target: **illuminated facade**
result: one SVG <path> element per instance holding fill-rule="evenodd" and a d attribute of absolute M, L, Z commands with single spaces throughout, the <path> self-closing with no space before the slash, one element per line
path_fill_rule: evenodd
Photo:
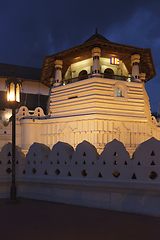
<path fill-rule="evenodd" d="M 144 49 L 115 43 L 111 42 L 96 32 L 95 34 L 84 43 L 80 45 L 64 51 L 44 58 L 40 81 L 44 85 L 50 88 L 49 100 L 47 105 L 48 111 L 48 115 L 44 115 L 42 108 L 37 108 L 32 116 L 29 112 L 28 109 L 22 106 L 17 115 L 17 126 L 18 128 L 17 143 L 24 151 L 28 151 L 29 146 L 35 142 L 43 143 L 50 147 L 59 141 L 70 143 L 74 147 L 84 140 L 88 141 L 94 145 L 100 153 L 106 144 L 115 138 L 123 142 L 126 148 L 131 154 L 140 143 L 152 137 L 160 139 L 160 130 L 155 118 L 151 116 L 149 99 L 145 89 L 145 83 L 151 79 L 156 75 L 151 53 L 150 49 Z"/>

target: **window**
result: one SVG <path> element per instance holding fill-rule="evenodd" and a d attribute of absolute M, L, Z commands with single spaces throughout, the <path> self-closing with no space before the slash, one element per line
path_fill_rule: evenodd
<path fill-rule="evenodd" d="M 104 74 L 104 78 L 108 78 L 112 79 L 114 74 L 114 71 L 112 69 L 108 68 L 106 70 L 105 68 Z"/>
<path fill-rule="evenodd" d="M 122 90 L 119 88 L 117 88 L 117 97 L 122 97 Z"/>
<path fill-rule="evenodd" d="M 78 80 L 83 80 L 88 78 L 87 73 L 87 71 L 85 70 L 83 70 L 79 73 Z"/>
<path fill-rule="evenodd" d="M 114 87 L 114 96 L 115 100 L 122 101 L 127 101 L 128 98 L 127 97 L 128 87 L 127 87 L 125 82 L 123 81 L 117 81 Z"/>

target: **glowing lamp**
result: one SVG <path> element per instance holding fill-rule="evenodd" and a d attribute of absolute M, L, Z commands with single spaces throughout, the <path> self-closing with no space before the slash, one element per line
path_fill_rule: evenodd
<path fill-rule="evenodd" d="M 20 94 L 21 82 L 15 77 L 15 73 L 13 72 L 12 71 L 12 76 L 6 80 L 5 85 L 6 85 L 7 93 L 7 97 L 8 107 L 12 108 L 12 171 L 11 169 L 12 175 L 12 184 L 10 190 L 10 198 L 9 203 L 16 204 L 14 203 L 18 203 L 17 196 L 16 184 L 15 179 L 16 172 L 15 171 L 15 142 L 16 130 L 15 113 L 15 109 L 19 107 L 20 103 Z"/>
<path fill-rule="evenodd" d="M 15 73 L 13 72 L 12 71 L 12 76 L 6 80 L 5 85 L 6 85 L 7 95 L 7 101 L 10 102 L 13 107 L 15 106 L 15 108 L 18 107 L 18 106 L 20 102 L 20 93 L 21 85 L 22 85 L 20 81 L 15 77 Z"/>

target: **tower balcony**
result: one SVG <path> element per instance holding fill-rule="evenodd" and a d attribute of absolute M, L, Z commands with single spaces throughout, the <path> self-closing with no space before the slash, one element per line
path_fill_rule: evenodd
<path fill-rule="evenodd" d="M 72 83 L 83 80 L 89 79 L 95 77 L 110 79 L 118 80 L 123 81 L 132 82 L 136 81 L 133 79 L 135 78 L 130 76 L 114 75 L 107 75 L 104 73 L 100 73 L 94 74 L 94 75 L 90 73 L 90 74 L 85 75 L 81 76 L 78 76 L 74 78 L 65 79 L 65 78 L 61 81 L 59 85 L 65 85 L 71 83 Z"/>

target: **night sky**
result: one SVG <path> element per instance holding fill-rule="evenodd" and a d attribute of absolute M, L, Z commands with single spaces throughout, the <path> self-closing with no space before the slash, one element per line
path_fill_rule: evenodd
<path fill-rule="evenodd" d="M 23 66 L 36 67 L 41 68 L 43 63 L 44 56 L 50 55 L 75 46 L 81 44 L 95 33 L 96 26 L 99 33 L 105 37 L 110 41 L 138 47 L 151 49 L 157 75 L 155 78 L 146 83 L 146 89 L 150 98 L 152 112 L 157 110 L 160 97 L 159 90 L 160 92 L 160 68 L 159 64 L 160 44 L 160 0 L 154 0 L 150 1 L 144 0 L 137 0 L 131 1 L 121 0 L 114 0 L 110 1 L 104 0 L 80 0 L 56 0 L 7 0 L 1 1 L 0 10 L 0 44 L 1 48 L 0 55 L 0 63 L 14 64 Z"/>

